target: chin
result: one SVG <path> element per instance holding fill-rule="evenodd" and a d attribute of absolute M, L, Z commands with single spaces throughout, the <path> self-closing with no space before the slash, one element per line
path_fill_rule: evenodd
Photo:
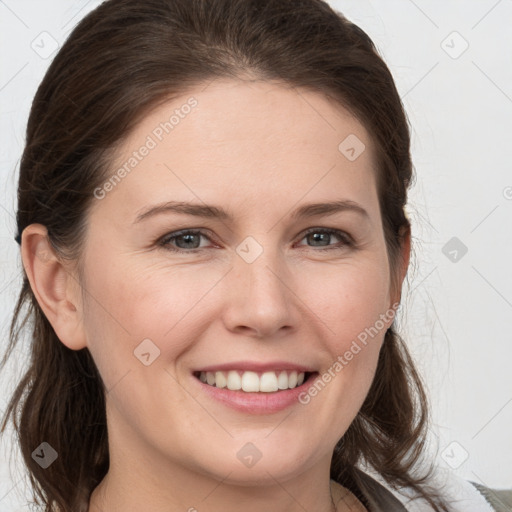
<path fill-rule="evenodd" d="M 292 433 L 284 429 L 279 436 L 275 431 L 267 438 L 263 437 L 269 433 L 253 435 L 248 434 L 232 439 L 222 447 L 220 446 L 205 460 L 203 455 L 198 463 L 202 470 L 215 479 L 235 485 L 247 486 L 264 485 L 275 485 L 276 480 L 282 482 L 296 477 L 319 461 L 324 456 L 331 457 L 332 451 L 323 456 L 320 447 L 313 448 L 306 432 L 303 439 L 297 439 L 291 443 Z"/>

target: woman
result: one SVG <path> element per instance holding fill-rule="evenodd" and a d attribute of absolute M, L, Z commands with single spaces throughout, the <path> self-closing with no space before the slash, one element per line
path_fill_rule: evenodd
<path fill-rule="evenodd" d="M 420 378 L 393 324 L 410 254 L 410 226 L 404 211 L 412 172 L 408 123 L 391 75 L 367 35 L 321 1 L 164 0 L 109 0 L 82 20 L 53 61 L 34 99 L 20 171 L 17 221 L 25 278 L 13 320 L 11 350 L 24 323 L 24 306 L 33 324 L 31 365 L 12 398 L 4 420 L 13 419 L 34 489 L 45 511 L 235 511 L 378 511 L 422 510 L 444 511 L 493 510 L 482 494 L 468 482 L 460 483 L 457 497 L 434 481 L 433 470 L 422 466 L 428 422 L 427 401 Z"/>

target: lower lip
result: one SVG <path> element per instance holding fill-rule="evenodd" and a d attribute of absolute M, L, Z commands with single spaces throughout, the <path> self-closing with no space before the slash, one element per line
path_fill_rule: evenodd
<path fill-rule="evenodd" d="M 318 373 L 312 373 L 304 383 L 296 388 L 274 392 L 267 393 L 263 392 L 253 392 L 235 391 L 224 388 L 218 388 L 204 383 L 194 376 L 193 379 L 200 385 L 203 392 L 208 396 L 235 410 L 246 413 L 253 414 L 270 414 L 278 412 L 299 403 L 299 396 L 309 388 L 318 375 Z"/>

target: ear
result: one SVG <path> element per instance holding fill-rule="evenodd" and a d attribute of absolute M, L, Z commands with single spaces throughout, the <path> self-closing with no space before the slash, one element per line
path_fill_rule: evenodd
<path fill-rule="evenodd" d="M 72 350 L 78 350 L 86 347 L 86 340 L 82 322 L 82 305 L 79 282 L 72 269 L 56 252 L 49 241 L 46 227 L 40 224 L 31 224 L 23 230 L 21 242 L 21 252 L 23 265 L 33 292 L 39 305 L 62 343 Z"/>
<path fill-rule="evenodd" d="M 395 269 L 394 280 L 392 280 L 391 297 L 391 305 L 398 303 L 400 303 L 401 297 L 401 293 L 403 282 L 407 274 L 408 267 L 409 267 L 411 247 L 411 231 L 410 226 L 403 226 L 400 228 L 399 235 L 401 241 L 401 245 L 399 251 L 397 265 L 398 268 Z"/>

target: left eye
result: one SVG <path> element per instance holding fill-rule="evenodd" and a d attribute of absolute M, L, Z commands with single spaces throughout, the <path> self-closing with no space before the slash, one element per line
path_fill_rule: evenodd
<path fill-rule="evenodd" d="M 325 250 L 338 249 L 343 247 L 352 245 L 352 241 L 349 235 L 342 231 L 333 229 L 321 228 L 313 228 L 307 231 L 303 239 L 307 239 L 315 244 L 318 242 L 320 244 L 311 246 L 314 247 L 322 247 L 318 250 Z M 341 244 L 333 245 L 327 242 L 334 236 L 341 240 Z"/>
<path fill-rule="evenodd" d="M 188 230 L 169 234 L 160 239 L 159 244 L 169 250 L 177 252 L 195 252 L 207 248 L 201 245 L 201 236 L 211 242 L 211 238 L 203 232 L 198 230 Z M 337 249 L 352 245 L 352 241 L 350 236 L 344 232 L 339 230 L 323 228 L 313 228 L 306 232 L 301 240 L 306 239 L 313 244 L 308 247 L 320 247 L 316 250 L 326 250 Z M 341 241 L 336 245 L 330 244 L 331 237 L 336 237 Z"/>

